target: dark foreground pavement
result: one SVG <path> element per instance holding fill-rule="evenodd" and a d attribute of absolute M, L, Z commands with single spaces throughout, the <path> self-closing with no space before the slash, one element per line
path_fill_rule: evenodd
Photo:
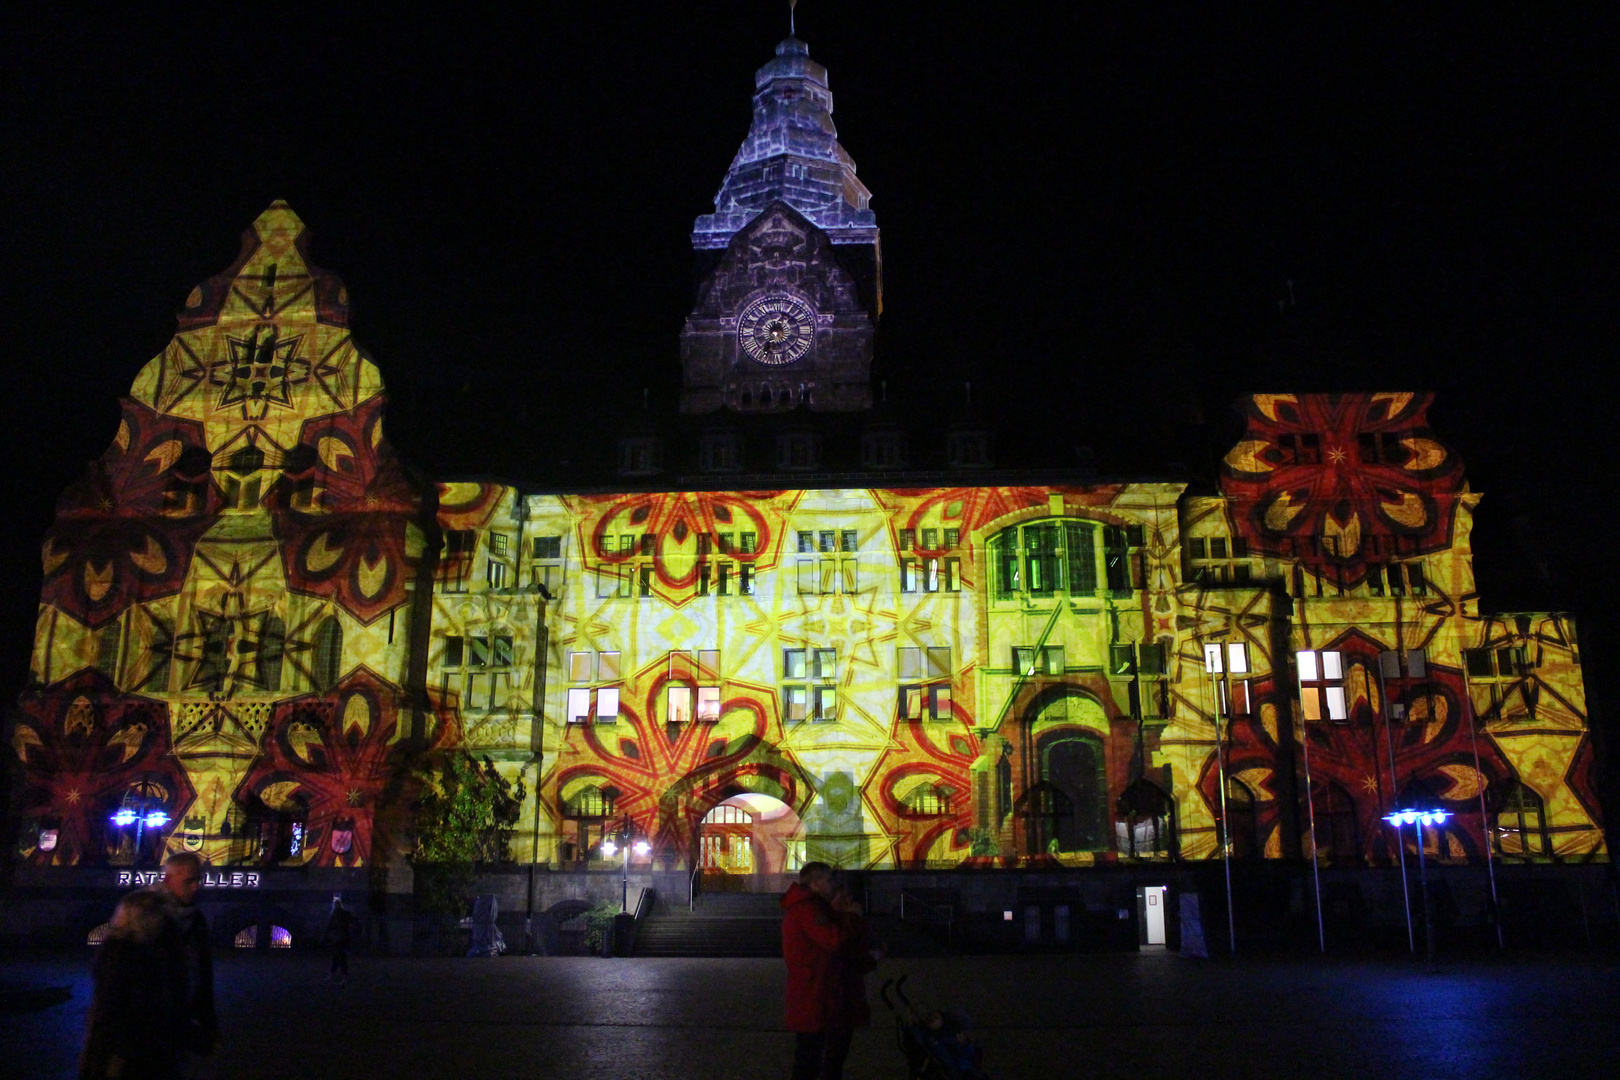
<path fill-rule="evenodd" d="M 1620 963 L 1612 956 L 1533 956 L 1443 964 L 1434 972 L 1406 960 L 1278 959 L 1196 961 L 1147 955 L 984 957 L 886 961 L 872 981 L 875 1026 L 857 1035 L 848 1073 L 852 1080 L 904 1077 L 904 1068 L 875 988 L 884 977 L 908 973 L 916 1001 L 953 1000 L 971 1011 L 995 1078 L 1194 1078 L 1501 1078 L 1606 1075 L 1620 1055 Z M 341 988 L 325 982 L 323 960 L 313 954 L 222 954 L 217 971 L 226 1041 L 203 1075 L 236 1078 L 387 1078 L 393 1080 L 528 1077 L 627 1080 L 682 1077 L 773 1080 L 786 1075 L 792 1037 L 781 1028 L 782 964 L 775 960 L 530 958 L 479 960 L 355 957 L 353 981 Z M 41 1010 L 0 1016 L 0 1075 L 38 1080 L 72 1077 L 89 991 L 81 954 L 9 962 L 0 978 L 6 986 L 72 984 L 71 1001 Z"/>

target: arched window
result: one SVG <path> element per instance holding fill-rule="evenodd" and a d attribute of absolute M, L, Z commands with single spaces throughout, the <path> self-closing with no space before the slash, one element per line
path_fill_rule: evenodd
<path fill-rule="evenodd" d="M 946 815 L 950 813 L 950 801 L 948 793 L 941 787 L 931 783 L 922 783 L 913 788 L 901 801 L 901 811 L 908 816 L 926 817 Z"/>
<path fill-rule="evenodd" d="M 96 668 L 110 680 L 116 683 L 117 679 L 120 649 L 122 642 L 121 624 L 116 618 L 99 632 Z"/>
<path fill-rule="evenodd" d="M 589 785 L 563 800 L 563 814 L 564 818 L 587 819 L 601 819 L 612 815 L 614 807 L 616 792 L 611 794 L 604 789 Z"/>
<path fill-rule="evenodd" d="M 1354 800 L 1341 785 L 1330 782 L 1319 782 L 1313 785 L 1312 797 L 1314 802 L 1316 854 L 1319 859 L 1334 865 L 1358 865 L 1361 859 L 1361 853 Z"/>
<path fill-rule="evenodd" d="M 1109 846 L 1104 827 L 1107 816 L 1106 785 L 1100 741 L 1095 736 L 1071 727 L 1048 732 L 1037 739 L 1038 779 L 1024 798 L 1029 854 L 1046 854 L 1101 850 Z"/>
<path fill-rule="evenodd" d="M 1167 856 L 1171 851 L 1171 805 L 1168 796 L 1157 785 L 1140 777 L 1125 789 L 1116 804 L 1116 845 L 1120 854 L 1135 858 L 1149 858 Z"/>
<path fill-rule="evenodd" d="M 1230 845 L 1230 856 L 1235 859 L 1255 858 L 1258 853 L 1256 810 L 1253 794 L 1245 784 L 1233 777 L 1228 777 L 1226 784 L 1226 815 L 1228 826 L 1222 830 L 1222 842 Z"/>
<path fill-rule="evenodd" d="M 280 690 L 285 633 L 283 620 L 273 615 L 266 618 L 258 645 L 258 672 L 260 685 L 263 690 L 272 692 Z"/>
<path fill-rule="evenodd" d="M 197 675 L 193 683 L 196 687 L 208 690 L 219 690 L 228 667 L 227 659 L 231 635 L 231 622 L 224 617 L 209 622 L 203 633 L 201 656 Z"/>
<path fill-rule="evenodd" d="M 1547 857 L 1550 853 L 1545 827 L 1544 806 L 1542 799 L 1531 789 L 1522 783 L 1514 783 L 1505 793 L 1495 817 L 1494 834 L 1498 853 L 1505 858 L 1519 857 L 1527 860 Z"/>
<path fill-rule="evenodd" d="M 342 631 L 336 617 L 329 617 L 320 624 L 313 639 L 311 677 L 315 689 L 321 691 L 329 690 L 336 685 L 341 670 L 342 652 Z"/>

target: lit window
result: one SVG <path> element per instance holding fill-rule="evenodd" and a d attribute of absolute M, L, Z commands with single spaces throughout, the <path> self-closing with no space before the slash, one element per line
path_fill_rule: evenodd
<path fill-rule="evenodd" d="M 589 721 L 591 710 L 590 705 L 591 691 L 587 688 L 570 688 L 567 693 L 567 719 L 569 723 L 585 723 Z"/>
<path fill-rule="evenodd" d="M 697 697 L 697 720 L 707 722 L 716 722 L 720 719 L 721 709 L 720 688 L 716 686 L 699 686 Z"/>
<path fill-rule="evenodd" d="M 596 713 L 597 721 L 601 723 L 617 721 L 619 713 L 619 690 L 615 688 L 602 688 L 597 691 L 597 706 Z"/>
<path fill-rule="evenodd" d="M 1297 653 L 1296 659 L 1299 678 L 1302 717 L 1307 721 L 1324 719 L 1342 722 L 1349 720 L 1344 684 L 1343 653 L 1331 650 L 1317 651 L 1305 650 Z"/>
<path fill-rule="evenodd" d="M 693 694 L 691 688 L 680 686 L 670 686 L 667 691 L 667 719 L 669 723 L 685 723 L 692 719 L 692 702 Z"/>

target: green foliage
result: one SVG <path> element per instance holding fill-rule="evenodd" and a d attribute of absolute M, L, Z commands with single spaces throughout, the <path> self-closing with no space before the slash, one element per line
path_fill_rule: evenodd
<path fill-rule="evenodd" d="M 987 828 L 976 828 L 971 831 L 970 835 L 971 839 L 970 854 L 975 856 L 998 855 L 1000 848 L 992 831 Z"/>
<path fill-rule="evenodd" d="M 445 756 L 424 771 L 422 796 L 414 804 L 416 844 L 410 858 L 418 873 L 418 895 L 427 909 L 445 914 L 459 914 L 465 905 L 477 864 L 508 861 L 508 849 L 526 792 L 521 778 L 515 790 L 487 757 L 481 763 L 463 750 Z"/>
<path fill-rule="evenodd" d="M 586 925 L 586 944 L 592 955 L 600 954 L 604 937 L 608 932 L 616 915 L 620 912 L 619 906 L 612 901 L 604 900 L 598 902 L 583 914 Z"/>

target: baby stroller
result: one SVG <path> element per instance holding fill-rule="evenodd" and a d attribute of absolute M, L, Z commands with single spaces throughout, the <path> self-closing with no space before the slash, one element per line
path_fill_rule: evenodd
<path fill-rule="evenodd" d="M 966 1013 L 958 1009 L 935 1009 L 922 1014 L 905 995 L 904 987 L 909 975 L 896 980 L 886 980 L 880 989 L 880 997 L 895 1019 L 898 1045 L 908 1064 L 907 1080 L 990 1080 L 981 1067 L 982 1050 L 971 1037 L 971 1022 Z"/>

